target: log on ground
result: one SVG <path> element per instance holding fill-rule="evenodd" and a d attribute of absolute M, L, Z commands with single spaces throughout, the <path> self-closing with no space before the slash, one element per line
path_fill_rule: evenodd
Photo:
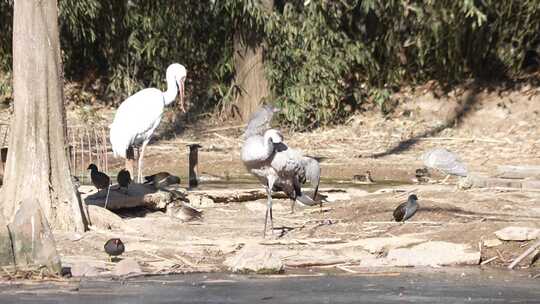
<path fill-rule="evenodd" d="M 267 194 L 265 190 L 261 188 L 256 189 L 243 189 L 231 190 L 227 189 L 205 190 L 196 190 L 188 192 L 189 197 L 202 197 L 210 199 L 216 203 L 232 203 L 252 201 L 267 198 Z M 344 189 L 320 189 L 319 194 L 331 203 L 336 198 L 344 196 L 342 194 L 348 192 Z M 277 199 L 284 199 L 288 198 L 283 191 L 272 191 L 272 198 Z M 310 195 L 311 195 L 312 191 L 304 191 Z"/>
<path fill-rule="evenodd" d="M 497 177 L 511 179 L 520 179 L 531 178 L 540 179 L 540 166 L 531 166 L 527 165 L 519 166 L 505 165 L 501 165 L 497 167 Z"/>
<path fill-rule="evenodd" d="M 144 206 L 154 210 L 160 210 L 165 209 L 167 205 L 175 199 L 174 195 L 167 191 L 157 190 L 153 187 L 142 184 L 130 184 L 127 194 L 123 190 L 119 190 L 117 186 L 113 185 L 109 192 L 107 205 L 107 209 L 113 210 L 125 208 L 131 208 Z M 81 197 L 87 205 L 94 205 L 104 207 L 107 196 L 107 190 L 93 191 L 93 186 L 81 186 L 78 191 L 81 191 Z"/>

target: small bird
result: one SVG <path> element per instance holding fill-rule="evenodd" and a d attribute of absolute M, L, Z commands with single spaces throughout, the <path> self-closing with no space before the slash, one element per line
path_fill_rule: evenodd
<path fill-rule="evenodd" d="M 428 182 L 430 178 L 430 174 L 428 168 L 424 167 L 425 168 L 419 168 L 415 170 L 415 179 L 413 179 L 414 182 L 419 183 L 424 183 Z"/>
<path fill-rule="evenodd" d="M 180 184 L 180 178 L 177 176 L 171 175 L 170 173 L 166 172 L 159 172 L 159 173 L 144 177 L 145 181 L 144 184 L 153 185 L 157 189 L 164 188 L 170 185 L 176 184 Z"/>
<path fill-rule="evenodd" d="M 98 171 L 98 169 L 96 165 L 92 163 L 88 166 L 87 170 L 91 170 L 91 174 L 90 174 L 93 185 L 99 190 L 104 189 L 108 189 L 108 188 L 110 184 L 110 179 L 108 175 L 102 172 Z"/>
<path fill-rule="evenodd" d="M 202 220 L 202 212 L 182 202 L 179 202 L 175 204 L 170 204 L 167 206 L 166 215 L 173 217 L 180 219 L 182 222 L 186 222 L 194 220 Z"/>
<path fill-rule="evenodd" d="M 417 197 L 414 193 L 408 197 L 407 202 L 405 202 L 401 204 L 394 210 L 393 215 L 394 218 L 396 222 L 403 222 L 412 217 L 416 212 L 418 208 Z"/>
<path fill-rule="evenodd" d="M 127 193 L 128 186 L 131 182 L 132 180 L 129 171 L 124 168 L 118 172 L 117 179 L 120 189 L 125 188 Z"/>
<path fill-rule="evenodd" d="M 374 182 L 374 180 L 372 178 L 371 171 L 369 170 L 368 169 L 364 175 L 358 174 L 353 176 L 353 183 L 360 184 L 373 184 Z"/>
<path fill-rule="evenodd" d="M 104 245 L 104 249 L 107 254 L 108 254 L 111 261 L 113 257 L 116 257 L 120 255 L 125 251 L 125 247 L 122 241 L 118 238 L 112 238 L 114 239 L 109 239 Z"/>

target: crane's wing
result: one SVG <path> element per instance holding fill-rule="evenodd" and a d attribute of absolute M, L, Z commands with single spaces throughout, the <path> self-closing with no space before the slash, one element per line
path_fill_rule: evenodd
<path fill-rule="evenodd" d="M 305 174 L 305 179 L 309 181 L 314 190 L 313 198 L 316 199 L 319 186 L 320 182 L 321 171 L 319 163 L 316 159 L 309 157 L 304 156 L 302 159 L 302 163 L 304 168 Z"/>
<path fill-rule="evenodd" d="M 255 135 L 260 135 L 262 136 L 265 131 L 271 128 L 271 123 L 274 113 L 279 110 L 271 105 L 263 105 L 261 108 L 252 114 L 246 127 L 244 135 L 244 138 L 248 138 Z"/>
<path fill-rule="evenodd" d="M 276 144 L 280 149 L 276 148 L 274 155 L 271 162 L 271 167 L 273 167 L 280 176 L 286 177 L 296 175 L 298 175 L 300 180 L 305 179 L 305 174 L 304 169 L 301 162 L 303 157 L 302 153 L 298 150 L 292 149 L 283 143 L 278 143 L 280 144 Z"/>
<path fill-rule="evenodd" d="M 162 92 L 154 88 L 150 88 L 142 90 L 131 96 L 121 104 L 116 112 L 113 123 L 110 126 L 110 140 L 115 154 L 124 157 L 128 147 L 137 141 L 141 141 L 150 137 L 155 129 L 160 123 L 164 108 L 164 101 Z"/>

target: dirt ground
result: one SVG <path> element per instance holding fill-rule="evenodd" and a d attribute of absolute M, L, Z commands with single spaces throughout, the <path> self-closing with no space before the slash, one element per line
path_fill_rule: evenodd
<path fill-rule="evenodd" d="M 135 258 L 147 272 L 160 273 L 226 270 L 222 262 L 247 244 L 263 244 L 279 254 L 289 272 L 301 267 L 319 267 L 341 271 L 354 271 L 354 267 L 370 267 L 361 261 L 383 258 L 391 245 L 373 253 L 357 241 L 372 238 L 412 237 L 426 241 L 442 241 L 468 245 L 471 250 L 480 251 L 482 261 L 498 257 L 485 267 L 506 265 L 526 249 L 529 242 L 505 242 L 492 248 L 478 243 L 497 239 L 493 232 L 508 226 L 540 227 L 540 192 L 502 189 L 482 189 L 458 190 L 452 178 L 449 185 L 413 183 L 414 170 L 421 167 L 420 155 L 429 148 L 444 147 L 458 154 L 472 173 L 494 176 L 498 165 L 540 165 L 540 127 L 540 88 L 524 86 L 510 90 L 460 88 L 439 96 L 437 90 L 429 86 L 403 91 L 396 98 L 399 102 L 395 111 L 387 116 L 371 112 L 356 114 L 342 126 L 323 128 L 310 133 L 283 132 L 289 146 L 301 149 L 308 155 L 322 157 L 322 191 L 340 190 L 320 213 L 318 207 L 298 208 L 296 214 L 290 214 L 290 202 L 276 199 L 274 209 L 275 235 L 264 240 L 262 236 L 265 200 L 226 204 L 216 203 L 203 208 L 203 221 L 185 223 L 167 216 L 164 212 L 141 209 L 118 211 L 125 224 L 122 229 L 97 229 L 81 235 L 57 233 L 57 242 L 63 261 L 68 266 L 83 262 L 92 264 L 106 273 L 114 267 L 103 251 L 103 244 L 110 237 L 121 237 L 126 245 L 126 253 L 122 256 Z M 197 142 L 203 146 L 199 155 L 199 171 L 203 178 L 211 177 L 220 181 L 201 182 L 202 189 L 219 188 L 259 188 L 242 166 L 239 155 L 243 128 L 236 123 L 216 124 L 197 122 L 169 140 L 157 140 L 147 147 L 144 173 L 168 171 L 182 177 L 182 186 L 187 187 L 187 144 Z M 420 207 L 418 213 L 406 224 L 398 224 L 391 221 L 394 208 L 406 199 L 408 193 L 418 194 Z M 367 186 L 351 183 L 352 176 L 370 169 L 376 184 Z M 103 124 L 111 123 L 111 110 L 100 110 L 96 115 L 103 118 Z M 123 164 L 117 160 L 109 171 L 114 174 Z M 68 116 L 71 124 L 78 118 L 75 110 Z M 528 258 L 521 265 L 527 268 L 532 259 Z"/>

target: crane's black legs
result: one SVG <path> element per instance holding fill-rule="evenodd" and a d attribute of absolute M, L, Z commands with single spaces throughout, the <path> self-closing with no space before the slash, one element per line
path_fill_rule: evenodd
<path fill-rule="evenodd" d="M 291 214 L 294 214 L 295 212 L 295 201 L 296 201 L 295 199 L 291 199 Z"/>

